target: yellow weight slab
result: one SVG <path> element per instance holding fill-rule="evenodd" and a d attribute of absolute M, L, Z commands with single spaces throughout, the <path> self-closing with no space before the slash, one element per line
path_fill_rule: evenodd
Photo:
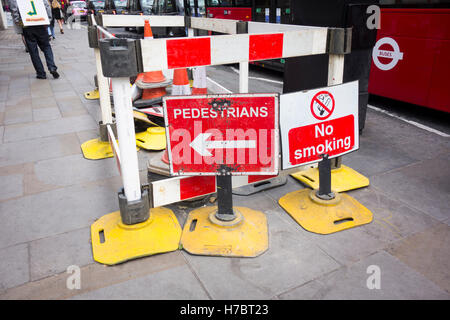
<path fill-rule="evenodd" d="M 81 145 L 82 153 L 83 151 L 83 156 L 87 159 L 92 160 L 96 160 L 114 157 L 114 152 L 113 154 L 112 148 L 109 141 L 102 141 L 98 138 L 96 139 L 88 140 Z M 136 150 L 139 151 L 139 147 L 136 147 Z"/>
<path fill-rule="evenodd" d="M 331 187 L 333 191 L 338 192 L 342 192 L 360 188 L 365 187 L 369 185 L 369 179 L 347 166 L 342 165 L 338 168 L 331 170 Z M 319 189 L 319 173 L 318 168 L 310 168 L 310 169 L 299 171 L 294 173 L 290 175 L 313 189 Z"/>
<path fill-rule="evenodd" d="M 83 155 L 86 159 L 95 160 L 113 157 L 114 156 L 110 143 L 107 141 L 102 141 L 98 138 L 96 139 L 88 140 L 81 145 L 81 150 L 82 148 Z"/>
<path fill-rule="evenodd" d="M 268 230 L 266 217 L 262 212 L 243 207 L 234 207 L 237 217 L 234 221 L 228 222 L 222 222 L 214 217 L 218 207 L 209 206 L 196 209 L 190 213 L 184 227 L 181 240 L 183 249 L 192 254 L 203 255 L 238 257 L 255 257 L 265 252 L 268 248 Z"/>
<path fill-rule="evenodd" d="M 118 211 L 105 215 L 91 225 L 91 237 L 93 254 L 94 260 L 100 263 L 108 265 L 113 265 L 133 259 L 150 255 L 166 252 L 174 251 L 178 249 L 181 236 L 181 228 L 172 210 L 162 207 L 150 209 L 150 217 L 147 221 L 133 225 L 124 225 L 121 221 L 120 212 Z"/>
<path fill-rule="evenodd" d="M 166 142 L 165 129 L 161 127 L 149 127 L 145 132 L 136 133 L 136 145 L 144 149 L 149 150 L 164 150 L 166 147 Z"/>
<path fill-rule="evenodd" d="M 346 194 L 335 193 L 336 197 L 332 200 L 324 200 L 320 199 L 315 195 L 317 190 L 306 189 L 302 189 L 287 194 L 279 199 L 280 206 L 299 224 L 308 231 L 320 234 L 329 234 L 369 223 L 373 220 L 373 215 L 369 210 L 353 198 Z"/>
<path fill-rule="evenodd" d="M 92 100 L 99 99 L 100 96 L 99 93 L 98 89 L 93 89 L 95 90 L 89 91 L 84 93 L 84 97 L 89 100 Z"/>

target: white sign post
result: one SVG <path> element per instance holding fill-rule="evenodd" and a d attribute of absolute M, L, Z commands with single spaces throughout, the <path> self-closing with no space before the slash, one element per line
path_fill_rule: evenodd
<path fill-rule="evenodd" d="M 17 0 L 19 10 L 24 26 L 48 25 L 49 21 L 46 8 L 43 1 L 47 0 Z"/>
<path fill-rule="evenodd" d="M 359 146 L 358 115 L 358 81 L 349 83 L 323 88 L 280 95 L 280 126 L 282 141 L 282 170 L 321 161 L 321 155 L 326 154 L 332 158 L 357 150 Z"/>

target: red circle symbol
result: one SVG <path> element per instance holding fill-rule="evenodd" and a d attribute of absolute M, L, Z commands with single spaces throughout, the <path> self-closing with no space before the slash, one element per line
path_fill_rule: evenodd
<path fill-rule="evenodd" d="M 312 114 L 316 119 L 320 120 L 324 120 L 330 117 L 334 110 L 335 106 L 335 101 L 333 96 L 330 92 L 326 91 L 321 91 L 314 95 L 312 99 L 310 107 Z"/>

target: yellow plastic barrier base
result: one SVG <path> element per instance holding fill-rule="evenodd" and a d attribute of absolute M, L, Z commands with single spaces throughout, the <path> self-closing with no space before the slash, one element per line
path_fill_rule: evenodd
<path fill-rule="evenodd" d="M 110 143 L 107 141 L 102 141 L 98 138 L 96 139 L 88 140 L 81 145 L 81 150 L 82 148 L 83 155 L 86 159 L 95 160 L 103 159 L 112 157 L 114 156 Z"/>
<path fill-rule="evenodd" d="M 332 190 L 336 192 L 343 192 L 364 187 L 369 186 L 369 179 L 356 171 L 344 165 L 339 166 L 341 167 L 331 170 L 331 182 Z M 299 171 L 294 173 L 290 175 L 313 189 L 319 189 L 319 173 L 318 168 L 310 168 L 310 169 Z"/>
<path fill-rule="evenodd" d="M 178 250 L 181 236 L 181 228 L 172 210 L 162 207 L 150 209 L 150 217 L 147 221 L 133 225 L 124 225 L 121 221 L 120 212 L 118 211 L 105 215 L 91 225 L 91 237 L 93 254 L 94 260 L 100 263 L 108 265 L 113 265 L 137 258 L 167 252 Z"/>
<path fill-rule="evenodd" d="M 235 220 L 228 222 L 223 222 L 214 217 L 218 207 L 209 206 L 196 209 L 190 213 L 184 227 L 181 242 L 184 249 L 191 254 L 204 255 L 236 257 L 255 257 L 265 252 L 268 248 L 268 230 L 266 217 L 262 212 L 243 207 L 234 207 L 233 209 L 237 216 Z"/>
<path fill-rule="evenodd" d="M 146 130 L 147 131 L 136 133 L 136 145 L 143 149 L 150 150 L 164 150 L 166 147 L 166 142 L 165 129 L 161 127 L 151 127 Z"/>
<path fill-rule="evenodd" d="M 319 199 L 316 195 L 316 190 L 302 189 L 287 194 L 278 200 L 281 207 L 292 216 L 295 221 L 308 231 L 320 234 L 328 234 L 333 233 L 365 224 L 370 223 L 373 219 L 372 213 L 365 207 L 353 198 L 345 194 L 335 193 L 335 198 L 331 200 L 325 200 Z"/>
<path fill-rule="evenodd" d="M 96 160 L 114 157 L 114 154 L 111 147 L 110 143 L 107 141 L 102 141 L 98 138 L 96 139 L 88 140 L 81 145 L 81 147 L 84 158 L 91 160 Z M 136 150 L 139 151 L 139 147 L 136 147 Z"/>
<path fill-rule="evenodd" d="M 89 100 L 94 100 L 99 99 L 100 96 L 99 93 L 98 89 L 93 89 L 95 90 L 89 91 L 84 93 L 84 97 Z"/>

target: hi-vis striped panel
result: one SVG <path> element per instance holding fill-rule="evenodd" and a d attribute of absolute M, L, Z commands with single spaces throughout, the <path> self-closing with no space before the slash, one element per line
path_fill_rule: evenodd
<path fill-rule="evenodd" d="M 153 207 L 158 207 L 202 196 L 205 196 L 216 192 L 216 176 L 197 176 L 183 177 L 174 177 L 151 182 L 151 186 L 153 201 Z M 232 176 L 232 185 L 234 189 L 242 186 L 268 180 L 277 176 Z"/>
<path fill-rule="evenodd" d="M 214 65 L 290 57 L 320 54 L 326 53 L 327 28 L 317 28 L 313 27 L 300 30 L 274 33 L 222 35 L 203 37 L 162 39 L 149 39 L 141 40 L 142 57 L 144 72 L 166 69 Z"/>

